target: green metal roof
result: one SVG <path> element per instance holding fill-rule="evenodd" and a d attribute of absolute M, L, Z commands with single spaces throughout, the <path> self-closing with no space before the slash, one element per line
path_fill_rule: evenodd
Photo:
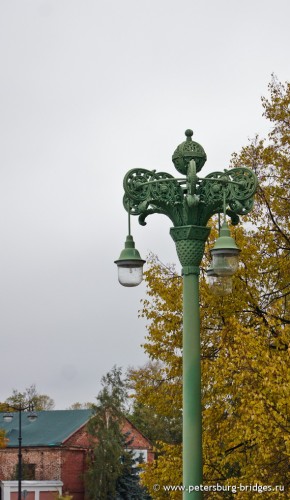
<path fill-rule="evenodd" d="M 31 422 L 27 419 L 28 412 L 22 412 L 22 446 L 59 446 L 84 425 L 85 425 L 92 415 L 92 410 L 57 410 L 55 411 L 44 411 L 36 412 L 38 417 L 35 421 Z M 13 412 L 14 417 L 12 421 L 7 424 L 3 419 L 4 412 L 0 412 L 0 427 L 6 431 L 6 436 L 9 440 L 7 444 L 8 447 L 18 447 L 19 425 L 19 416 L 17 412 Z"/>

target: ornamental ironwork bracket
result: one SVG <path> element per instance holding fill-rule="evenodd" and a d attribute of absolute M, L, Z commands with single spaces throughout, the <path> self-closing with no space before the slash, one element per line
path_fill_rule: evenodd
<path fill-rule="evenodd" d="M 176 169 L 186 177 L 176 178 L 165 172 L 159 172 L 138 168 L 130 170 L 125 176 L 123 184 L 125 193 L 123 202 L 125 209 L 133 215 L 139 216 L 140 225 L 145 225 L 147 216 L 156 213 L 163 214 L 169 217 L 175 227 L 192 225 L 205 227 L 208 221 L 213 215 L 224 211 L 224 203 L 227 208 L 226 210 L 234 225 L 238 224 L 240 215 L 245 215 L 252 209 L 254 197 L 257 187 L 257 179 L 255 173 L 248 168 L 244 167 L 235 168 L 221 172 L 213 172 L 203 178 L 196 176 L 206 161 L 206 155 L 202 147 L 191 139 L 193 132 L 187 129 L 186 134 L 187 140 L 178 146 L 172 157 Z"/>

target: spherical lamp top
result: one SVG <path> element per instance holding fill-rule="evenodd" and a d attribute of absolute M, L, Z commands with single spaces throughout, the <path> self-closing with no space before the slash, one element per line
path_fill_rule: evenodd
<path fill-rule="evenodd" d="M 196 171 L 199 172 L 205 163 L 207 159 L 206 154 L 202 146 L 198 143 L 192 140 L 193 131 L 189 129 L 185 130 L 186 140 L 178 146 L 173 154 L 172 159 L 175 167 L 180 173 L 186 175 L 187 173 L 189 161 L 193 159 L 196 164 Z"/>

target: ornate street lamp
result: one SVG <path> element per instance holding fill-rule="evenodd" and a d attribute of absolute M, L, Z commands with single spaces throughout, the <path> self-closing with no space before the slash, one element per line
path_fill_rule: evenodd
<path fill-rule="evenodd" d="M 34 422 L 38 417 L 34 410 L 33 404 L 31 402 L 25 406 L 20 404 L 16 406 L 7 404 L 7 408 L 18 412 L 19 419 L 18 438 L 18 444 L 19 442 L 18 449 L 18 500 L 21 500 L 22 478 L 22 420 L 21 415 L 22 417 L 22 412 L 27 410 L 29 412 L 27 417 L 30 422 Z M 3 419 L 6 423 L 10 423 L 14 417 L 13 412 L 9 411 L 3 415 Z"/>
<path fill-rule="evenodd" d="M 222 283 L 224 279 L 228 279 L 236 270 L 239 250 L 231 236 L 226 220 L 226 214 L 230 217 L 233 225 L 239 224 L 239 215 L 246 215 L 252 208 L 257 185 L 256 175 L 246 167 L 235 168 L 221 172 L 214 172 L 203 178 L 197 176 L 207 159 L 206 154 L 201 145 L 192 140 L 193 131 L 185 130 L 186 140 L 176 148 L 172 158 L 175 168 L 185 177 L 175 178 L 170 174 L 137 168 L 129 171 L 124 177 L 124 206 L 129 215 L 139 215 L 139 223 L 145 226 L 147 216 L 154 213 L 167 215 L 173 223 L 170 233 L 176 245 L 177 253 L 182 266 L 183 284 L 183 484 L 186 488 L 202 485 L 202 421 L 201 388 L 200 337 L 199 285 L 200 264 L 204 253 L 205 244 L 211 229 L 206 225 L 214 214 L 224 214 L 224 222 L 220 231 L 220 236 L 211 252 L 213 261 L 212 275 Z M 188 491 L 183 493 L 185 499 L 202 498 L 202 491 Z"/>

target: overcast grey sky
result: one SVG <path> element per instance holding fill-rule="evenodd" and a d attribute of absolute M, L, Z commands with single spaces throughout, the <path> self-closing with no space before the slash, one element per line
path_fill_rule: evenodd
<path fill-rule="evenodd" d="M 93 401 L 99 389 L 99 380 L 114 364 L 125 367 L 141 365 L 147 360 L 140 345 L 145 335 L 145 324 L 137 318 L 144 286 L 128 290 L 118 285 L 114 262 L 122 249 L 127 231 L 127 218 L 122 206 L 122 180 L 127 170 L 137 167 L 167 171 L 174 175 L 171 156 L 177 145 L 184 140 L 184 129 L 193 128 L 195 140 L 201 143 L 208 155 L 206 173 L 227 167 L 232 153 L 239 150 L 257 132 L 264 135 L 269 127 L 262 117 L 261 95 L 265 95 L 273 71 L 281 81 L 289 80 L 290 4 L 288 0 L 202 0 L 0 0 L 0 173 L 0 326 L 1 332 L 0 401 L 8 397 L 14 387 L 21 391 L 35 382 L 39 391 L 50 395 L 60 410 L 77 401 Z M 168 233 L 170 222 L 164 217 L 155 215 L 149 218 L 145 229 L 132 220 L 132 231 L 142 258 L 151 250 L 164 261 L 177 262 L 174 245 Z"/>

